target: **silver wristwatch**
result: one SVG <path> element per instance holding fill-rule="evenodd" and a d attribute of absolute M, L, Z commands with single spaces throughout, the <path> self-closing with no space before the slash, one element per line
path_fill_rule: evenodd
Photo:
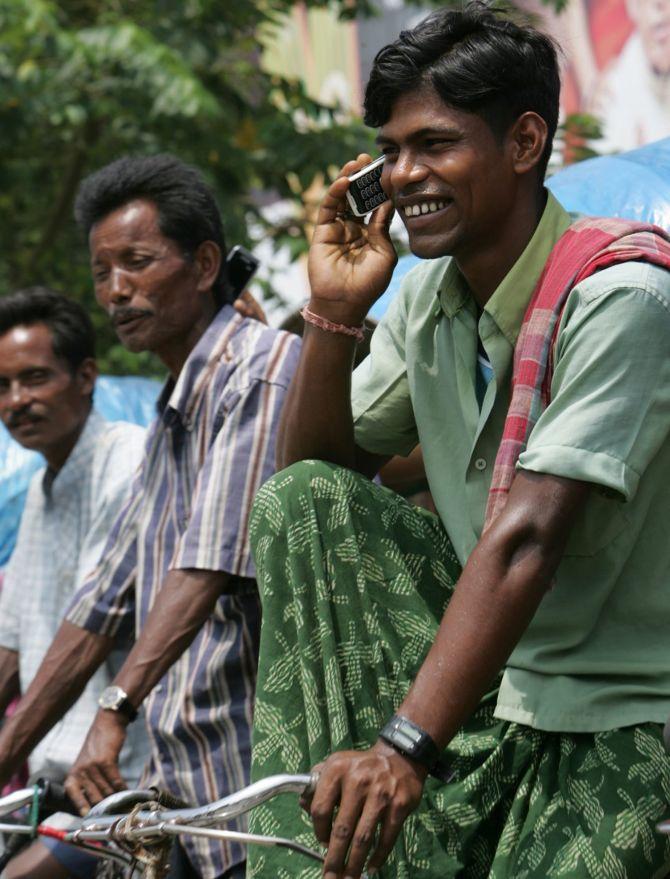
<path fill-rule="evenodd" d="M 112 685 L 104 689 L 98 700 L 98 704 L 102 709 L 117 712 L 123 715 L 131 722 L 136 718 L 138 713 L 136 708 L 131 703 L 125 691 L 120 686 Z"/>

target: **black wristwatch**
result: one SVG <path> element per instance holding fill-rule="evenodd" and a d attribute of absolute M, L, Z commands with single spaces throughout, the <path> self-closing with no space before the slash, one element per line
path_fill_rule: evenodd
<path fill-rule="evenodd" d="M 124 690 L 120 686 L 112 685 L 104 689 L 98 700 L 99 706 L 104 710 L 108 710 L 120 713 L 127 718 L 129 722 L 135 721 L 138 713 L 137 709 L 133 706 Z"/>
<path fill-rule="evenodd" d="M 379 733 L 379 737 L 401 754 L 415 761 L 427 769 L 430 775 L 444 782 L 449 781 L 453 775 L 440 758 L 440 753 L 434 741 L 426 731 L 403 716 L 394 715 L 387 723 Z"/>

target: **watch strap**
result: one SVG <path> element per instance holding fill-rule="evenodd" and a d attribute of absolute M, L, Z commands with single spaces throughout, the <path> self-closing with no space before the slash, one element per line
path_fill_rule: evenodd
<path fill-rule="evenodd" d="M 118 706 L 117 711 L 125 716 L 129 722 L 133 722 L 138 717 L 138 712 L 126 695 L 120 702 Z"/>

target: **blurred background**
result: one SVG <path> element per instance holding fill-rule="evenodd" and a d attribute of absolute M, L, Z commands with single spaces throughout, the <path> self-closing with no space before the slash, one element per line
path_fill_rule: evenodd
<path fill-rule="evenodd" d="M 0 0 L 0 295 L 29 284 L 46 283 L 89 305 L 98 330 L 102 373 L 161 376 L 160 366 L 147 355 L 133 356 L 118 345 L 92 295 L 86 248 L 72 218 L 73 197 L 83 176 L 122 154 L 169 151 L 198 166 L 217 190 L 228 242 L 252 246 L 263 262 L 252 290 L 263 302 L 271 323 L 276 324 L 307 295 L 304 262 L 314 212 L 326 183 L 342 163 L 372 145 L 372 134 L 360 122 L 362 92 L 375 52 L 429 12 L 431 6 L 393 0 L 128 0 Z M 516 7 L 553 35 L 562 48 L 564 116 L 550 171 L 590 156 L 627 150 L 670 135 L 670 0 L 516 0 Z"/>

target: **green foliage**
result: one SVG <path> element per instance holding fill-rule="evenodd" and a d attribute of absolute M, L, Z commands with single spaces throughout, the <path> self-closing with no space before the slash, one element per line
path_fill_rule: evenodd
<path fill-rule="evenodd" d="M 259 0 L 231 3 L 214 0 L 72 0 L 0 0 L 0 215 L 3 219 L 0 240 L 0 293 L 33 283 L 47 283 L 89 304 L 101 335 L 102 369 L 143 372 L 156 366 L 126 354 L 117 344 L 100 310 L 94 308 L 85 246 L 72 218 L 72 203 L 82 176 L 123 154 L 170 151 L 201 168 L 217 192 L 230 242 L 248 242 L 247 229 L 250 219 L 263 226 L 256 195 L 268 192 L 301 204 L 296 187 L 308 188 L 317 174 L 370 144 L 370 136 L 360 123 L 342 124 L 334 111 L 310 99 L 302 85 L 260 71 L 258 29 L 277 26 L 294 0 Z M 265 231 L 280 243 L 290 237 L 295 253 L 305 248 L 304 221 L 299 208 L 290 225 Z M 340 9 L 348 16 L 368 5 L 341 1 Z M 328 6 L 327 0 L 312 0 L 311 6 Z"/>

